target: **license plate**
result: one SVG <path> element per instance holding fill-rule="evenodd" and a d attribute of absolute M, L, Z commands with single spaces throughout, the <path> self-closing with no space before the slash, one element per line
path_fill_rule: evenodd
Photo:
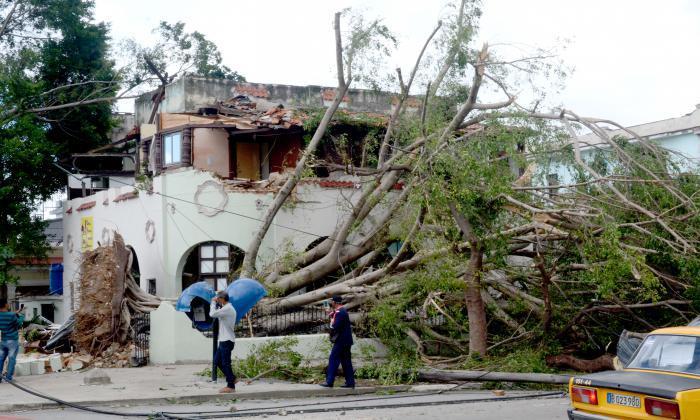
<path fill-rule="evenodd" d="M 611 404 L 623 406 L 637 408 L 641 408 L 641 400 L 639 397 L 633 396 L 624 395 L 612 393 L 607 393 L 606 400 L 608 404 Z"/>

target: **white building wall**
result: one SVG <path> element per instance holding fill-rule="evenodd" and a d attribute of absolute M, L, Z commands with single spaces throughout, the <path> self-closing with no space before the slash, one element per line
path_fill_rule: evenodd
<path fill-rule="evenodd" d="M 212 340 L 193 328 L 189 319 L 184 313 L 176 311 L 170 303 L 164 301 L 159 308 L 150 314 L 151 326 L 151 331 L 149 343 L 149 359 L 151 364 L 163 364 L 196 363 L 208 362 L 212 360 Z M 308 335 L 294 335 L 297 343 L 293 346 L 293 350 L 303 355 L 306 360 L 314 364 L 321 364 L 326 362 L 329 354 L 330 344 L 327 334 L 310 334 Z M 232 355 L 232 359 L 243 359 L 254 353 L 261 346 L 267 343 L 285 338 L 286 337 L 236 337 L 236 343 Z M 360 358 L 364 349 L 370 348 L 372 358 L 383 359 L 388 356 L 388 350 L 379 340 L 364 338 L 356 339 L 352 350 L 354 359 Z"/>
<path fill-rule="evenodd" d="M 63 296 L 49 295 L 47 296 L 35 296 L 20 298 L 18 299 L 18 303 L 25 306 L 24 315 L 25 313 L 26 320 L 31 320 L 36 315 L 42 315 L 41 305 L 46 304 L 54 305 L 54 322 L 61 323 L 66 317 L 64 313 L 63 313 L 65 309 L 63 305 Z"/>
<path fill-rule="evenodd" d="M 674 160 L 679 163 L 681 170 L 697 170 L 700 163 L 700 135 L 693 133 L 683 133 L 653 138 L 650 140 L 657 145 L 671 152 Z M 542 179 L 546 179 L 547 174 L 557 174 L 558 180 L 560 185 L 570 184 L 575 182 L 576 165 L 569 165 L 559 162 L 553 160 L 548 166 L 540 168 Z M 596 149 L 592 148 L 581 149 L 581 156 L 583 160 L 589 163 L 593 161 Z M 604 145 L 599 148 L 605 149 Z"/>
<path fill-rule="evenodd" d="M 153 178 L 153 194 L 140 190 L 136 198 L 118 202 L 112 200 L 135 189 L 131 186 L 124 186 L 103 191 L 91 196 L 64 202 L 64 274 L 65 314 L 71 314 L 71 305 L 78 297 L 72 297 L 71 291 L 77 286 L 81 253 L 81 220 L 85 217 L 93 217 L 93 248 L 112 239 L 115 231 L 122 235 L 127 245 L 133 247 L 139 263 L 141 287 L 147 291 L 148 279 L 156 278 L 157 295 L 166 298 L 177 298 L 181 291 L 181 277 L 186 258 L 190 251 L 201 242 L 224 241 L 245 250 L 260 224 L 273 198 L 273 194 L 250 191 L 222 192 L 222 183 L 210 173 L 190 168 L 184 168 Z M 341 212 L 359 197 L 359 190 L 352 188 L 325 188 L 316 183 L 301 182 L 288 203 L 280 211 L 261 248 L 258 261 L 259 265 L 272 260 L 280 253 L 291 250 L 302 251 L 312 242 L 322 236 L 328 236 L 337 225 Z M 96 201 L 94 207 L 80 211 L 76 211 L 82 204 Z"/>

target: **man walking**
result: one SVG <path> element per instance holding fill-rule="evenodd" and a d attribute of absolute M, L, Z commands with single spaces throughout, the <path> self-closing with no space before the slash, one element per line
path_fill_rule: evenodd
<path fill-rule="evenodd" d="M 325 383 L 320 385 L 324 387 L 333 387 L 336 374 L 339 365 L 342 365 L 345 378 L 345 384 L 340 387 L 345 388 L 355 388 L 354 373 L 351 360 L 351 346 L 353 345 L 352 330 L 348 312 L 342 305 L 342 298 L 338 296 L 333 296 L 331 300 L 332 311 L 330 315 L 331 319 L 331 328 L 330 335 L 333 346 L 329 358 L 329 363 Z"/>
<path fill-rule="evenodd" d="M 13 379 L 14 370 L 16 361 L 17 354 L 19 349 L 19 337 L 18 330 L 22 327 L 24 320 L 24 316 L 21 312 L 23 308 L 15 312 L 11 311 L 6 299 L 0 299 L 0 371 L 1 373 L 6 359 L 8 360 L 7 367 L 4 377 L 9 380 Z M 0 382 L 2 381 L 2 377 L 0 377 Z"/>
<path fill-rule="evenodd" d="M 235 388 L 236 378 L 232 370 L 231 363 L 231 355 L 235 342 L 235 334 L 234 330 L 237 315 L 235 309 L 229 301 L 229 297 L 226 291 L 219 291 L 211 303 L 210 310 L 210 316 L 219 320 L 219 330 L 218 347 L 215 356 L 215 364 L 224 373 L 227 382 L 227 386 L 219 390 L 219 393 L 231 393 L 235 392 Z"/>

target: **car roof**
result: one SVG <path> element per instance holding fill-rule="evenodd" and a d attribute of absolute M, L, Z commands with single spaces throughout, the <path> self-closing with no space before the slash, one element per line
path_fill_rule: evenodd
<path fill-rule="evenodd" d="M 678 326 L 680 327 L 673 327 L 658 329 L 651 332 L 650 334 L 657 335 L 681 335 L 696 336 L 700 336 L 700 327 Z"/>

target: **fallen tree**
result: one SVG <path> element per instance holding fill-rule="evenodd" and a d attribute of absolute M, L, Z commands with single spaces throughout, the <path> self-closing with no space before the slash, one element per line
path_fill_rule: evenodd
<path fill-rule="evenodd" d="M 596 372 L 615 369 L 612 355 L 605 354 L 593 360 L 586 360 L 575 357 L 571 355 L 555 355 L 546 357 L 546 361 L 549 366 L 568 369 L 573 369 L 577 371 L 588 372 Z"/>
<path fill-rule="evenodd" d="M 262 225 L 247 249 L 241 273 L 262 279 L 275 297 L 264 304 L 278 312 L 315 304 L 335 294 L 343 295 L 350 310 L 368 315 L 374 332 L 393 347 L 429 363 L 465 362 L 464 355 L 483 356 L 519 346 L 536 347 L 574 361 L 572 353 L 589 358 L 602 355 L 623 328 L 644 331 L 692 318 L 700 261 L 697 248 L 700 219 L 698 211 L 700 181 L 697 170 L 680 156 L 664 149 L 609 120 L 583 117 L 563 107 L 550 113 L 539 111 L 540 100 L 520 104 L 515 93 L 532 80 L 559 76 L 555 55 L 542 50 L 523 57 L 501 57 L 497 46 L 471 46 L 479 13 L 475 2 L 463 0 L 452 18 L 445 20 L 429 35 L 406 82 L 397 70 L 398 94 L 377 151 L 363 150 L 361 162 L 311 159 L 320 141 L 335 142 L 325 136 L 348 86 L 356 80 L 355 57 L 384 35 L 374 23 L 351 32 L 349 47 L 342 45 L 339 14 L 335 20 L 338 86 L 334 103 L 324 110 L 302 159 L 269 208 Z M 261 267 L 257 252 L 278 210 L 286 202 L 304 170 L 320 167 L 360 177 L 361 190 L 353 199 L 347 212 L 340 212 L 336 228 L 305 251 Z M 425 95 L 409 97 L 417 74 L 429 82 L 420 87 Z M 438 64 L 436 73 L 422 63 L 426 48 Z M 420 102 L 419 112 L 410 112 L 405 105 L 409 99 Z M 608 128 L 622 129 L 623 137 L 610 137 Z M 578 134 L 591 132 L 585 145 Z M 550 179 L 560 173 L 563 180 Z"/>
<path fill-rule="evenodd" d="M 130 272 L 133 255 L 125 245 L 122 236 L 116 232 L 112 243 L 86 252 L 82 256 L 79 282 L 80 286 L 79 305 L 75 315 L 75 324 L 73 329 L 72 338 L 78 349 L 94 356 L 100 355 L 111 348 L 111 352 L 130 343 L 137 332 L 132 324 L 133 316 L 138 313 L 147 313 L 161 305 L 159 299 L 143 291 L 135 281 Z"/>
<path fill-rule="evenodd" d="M 525 373 L 503 372 L 451 370 L 426 369 L 418 371 L 418 380 L 430 382 L 464 382 L 468 381 L 477 382 L 514 382 L 537 383 L 560 384 L 568 384 L 571 375 L 566 375 L 535 373 Z"/>

